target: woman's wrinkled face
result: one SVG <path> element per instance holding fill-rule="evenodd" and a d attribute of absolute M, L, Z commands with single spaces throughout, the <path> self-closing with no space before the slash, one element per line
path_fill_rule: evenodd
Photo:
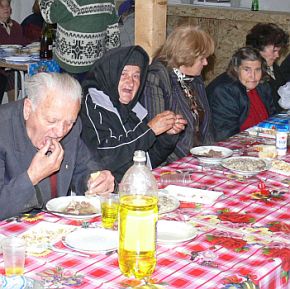
<path fill-rule="evenodd" d="M 119 97 L 119 101 L 123 104 L 127 104 L 132 101 L 136 94 L 139 88 L 140 84 L 140 82 L 141 70 L 139 66 L 131 65 L 126 65 L 123 70 L 119 81 L 118 89 Z"/>
<path fill-rule="evenodd" d="M 260 81 L 262 76 L 262 71 L 261 62 L 257 60 L 253 61 L 248 61 L 244 60 L 241 64 L 238 69 L 238 77 L 241 83 L 245 86 L 247 90 L 251 90 L 255 88 L 256 88 Z"/>
<path fill-rule="evenodd" d="M 0 21 L 2 22 L 6 22 L 9 18 L 11 14 L 11 10 L 10 3 L 6 0 L 2 0 L 2 1 L 0 0 Z"/>
<path fill-rule="evenodd" d="M 281 47 L 276 47 L 273 45 L 268 45 L 264 47 L 264 48 L 260 53 L 262 56 L 266 61 L 268 66 L 272 66 L 277 59 L 279 58 L 280 54 Z"/>
<path fill-rule="evenodd" d="M 204 56 L 198 56 L 193 65 L 191 66 L 187 66 L 183 65 L 179 67 L 179 70 L 184 74 L 191 76 L 197 76 L 201 75 L 201 74 L 203 67 L 207 65 L 208 63 L 207 58 Z"/>

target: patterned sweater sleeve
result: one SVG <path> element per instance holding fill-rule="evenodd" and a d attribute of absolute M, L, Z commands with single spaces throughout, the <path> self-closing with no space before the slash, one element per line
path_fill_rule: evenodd
<path fill-rule="evenodd" d="M 73 16 L 71 12 L 68 11 L 66 7 L 62 2 L 61 0 L 39 0 L 40 9 L 43 17 L 46 22 L 49 23 L 56 23 L 58 22 L 67 20 Z"/>

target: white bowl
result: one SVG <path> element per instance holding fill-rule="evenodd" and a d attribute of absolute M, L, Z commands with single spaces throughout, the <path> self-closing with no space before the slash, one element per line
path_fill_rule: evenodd
<path fill-rule="evenodd" d="M 210 164 L 217 164 L 221 163 L 222 160 L 229 157 L 233 154 L 233 151 L 230 149 L 224 147 L 218 146 L 198 146 L 200 147 L 195 147 L 190 150 L 190 151 L 193 156 L 197 157 L 200 162 Z M 211 151 L 216 152 L 220 154 L 221 155 L 217 157 L 209 155 Z"/>
<path fill-rule="evenodd" d="M 253 176 L 270 168 L 270 162 L 269 162 L 264 159 L 262 159 L 255 157 L 239 156 L 241 157 L 232 157 L 222 161 L 222 166 L 228 169 L 237 174 L 247 177 Z"/>

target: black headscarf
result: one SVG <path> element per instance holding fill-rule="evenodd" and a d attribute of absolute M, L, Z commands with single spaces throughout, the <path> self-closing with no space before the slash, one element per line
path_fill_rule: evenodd
<path fill-rule="evenodd" d="M 117 109 L 123 121 L 126 121 L 132 109 L 136 104 L 144 89 L 146 78 L 149 62 L 149 58 L 144 49 L 139 46 L 131 46 L 127 47 L 122 47 L 113 49 L 107 52 L 103 57 L 96 61 L 82 84 L 85 94 L 87 94 L 89 88 L 96 88 L 96 89 L 104 92 L 110 99 L 113 104 Z M 135 65 L 139 66 L 141 71 L 139 88 L 133 100 L 127 104 L 120 103 L 119 99 L 118 86 L 122 71 L 126 65 Z"/>

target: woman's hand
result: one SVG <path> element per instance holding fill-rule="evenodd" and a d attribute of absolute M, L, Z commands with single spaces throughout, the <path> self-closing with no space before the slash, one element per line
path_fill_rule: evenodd
<path fill-rule="evenodd" d="M 148 122 L 148 125 L 152 130 L 156 136 L 157 136 L 172 129 L 176 121 L 176 114 L 170 111 L 164 111 L 164 112 L 157 114 L 153 119 Z"/>
<path fill-rule="evenodd" d="M 169 130 L 165 133 L 170 134 L 177 134 L 184 130 L 187 124 L 187 120 L 182 117 L 184 116 L 180 115 L 176 115 L 176 119 L 174 124 L 172 128 L 172 129 Z"/>

